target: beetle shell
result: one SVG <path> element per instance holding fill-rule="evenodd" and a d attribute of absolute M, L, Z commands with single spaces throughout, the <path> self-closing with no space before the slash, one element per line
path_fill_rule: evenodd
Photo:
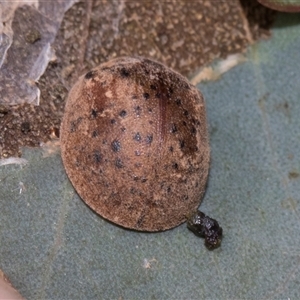
<path fill-rule="evenodd" d="M 61 147 L 64 166 L 73 185 L 85 203 L 103 217 L 123 227 L 144 231 L 160 231 L 174 227 L 186 221 L 186 216 L 198 207 L 205 189 L 209 166 L 209 148 L 204 101 L 200 92 L 181 75 L 159 63 L 142 57 L 120 57 L 100 65 L 79 78 L 69 94 L 61 127 Z"/>

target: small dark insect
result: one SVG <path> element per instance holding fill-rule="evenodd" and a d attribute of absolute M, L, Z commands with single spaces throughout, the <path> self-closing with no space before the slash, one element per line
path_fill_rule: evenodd
<path fill-rule="evenodd" d="M 187 222 L 187 227 L 196 235 L 200 237 L 205 238 L 205 245 L 209 250 L 213 250 L 219 247 L 221 244 L 222 237 L 223 231 L 219 224 L 216 220 L 211 218 L 207 216 L 202 212 L 197 210 L 197 211 L 193 213 L 188 217 Z"/>

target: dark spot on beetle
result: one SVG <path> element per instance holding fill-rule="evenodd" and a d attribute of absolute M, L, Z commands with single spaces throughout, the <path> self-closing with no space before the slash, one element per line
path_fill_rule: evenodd
<path fill-rule="evenodd" d="M 145 183 L 147 180 L 147 178 L 142 178 L 141 181 L 143 183 Z"/>
<path fill-rule="evenodd" d="M 135 194 L 137 190 L 133 187 L 130 188 L 130 193 L 133 194 Z"/>
<path fill-rule="evenodd" d="M 172 122 L 170 132 L 173 133 L 177 132 L 177 128 L 175 124 L 173 123 Z"/>
<path fill-rule="evenodd" d="M 31 127 L 29 122 L 23 122 L 21 125 L 21 129 L 22 133 L 26 134 L 31 131 Z"/>
<path fill-rule="evenodd" d="M 77 129 L 82 120 L 82 117 L 79 117 L 78 119 L 71 122 L 70 130 L 71 132 L 75 132 Z"/>
<path fill-rule="evenodd" d="M 156 90 L 158 88 L 156 86 L 151 84 L 150 87 L 152 90 Z"/>
<path fill-rule="evenodd" d="M 189 199 L 188 195 L 185 195 L 181 198 L 185 201 L 187 201 Z"/>
<path fill-rule="evenodd" d="M 196 128 L 194 126 L 191 128 L 191 132 L 193 135 L 196 134 Z"/>
<path fill-rule="evenodd" d="M 150 97 L 149 93 L 143 93 L 143 96 L 145 100 L 148 100 Z"/>
<path fill-rule="evenodd" d="M 137 132 L 134 137 L 134 140 L 138 141 L 139 142 L 140 142 L 142 138 L 141 137 L 140 133 L 138 132 Z"/>
<path fill-rule="evenodd" d="M 124 118 L 122 117 L 124 117 L 128 114 L 127 113 L 125 110 L 123 110 L 119 113 L 120 117 Z"/>
<path fill-rule="evenodd" d="M 125 127 L 121 127 L 121 131 L 124 132 L 126 131 L 126 128 Z"/>
<path fill-rule="evenodd" d="M 153 123 L 152 119 L 151 121 L 150 119 L 149 124 L 152 125 Z"/>
<path fill-rule="evenodd" d="M 115 162 L 115 166 L 118 168 L 123 168 L 124 166 L 122 160 L 119 158 L 117 158 Z"/>
<path fill-rule="evenodd" d="M 174 169 L 178 169 L 178 164 L 177 163 L 173 163 L 172 166 Z"/>
<path fill-rule="evenodd" d="M 137 95 L 132 95 L 132 99 L 135 100 L 138 98 Z"/>
<path fill-rule="evenodd" d="M 170 185 L 167 189 L 167 192 L 170 193 L 171 192 L 171 188 Z"/>
<path fill-rule="evenodd" d="M 145 141 L 146 139 L 146 144 L 151 144 L 153 140 L 153 135 L 151 134 L 152 135 L 147 135 Z"/>
<path fill-rule="evenodd" d="M 187 111 L 185 108 L 184 113 L 184 115 L 187 116 L 189 115 L 188 109 Z"/>
<path fill-rule="evenodd" d="M 97 74 L 98 73 L 94 70 L 90 71 L 89 72 L 85 74 L 85 79 L 90 79 L 94 78 Z"/>
<path fill-rule="evenodd" d="M 197 126 L 199 126 L 201 124 L 199 120 L 197 120 L 194 118 L 192 118 L 192 123 Z"/>
<path fill-rule="evenodd" d="M 115 119 L 111 119 L 110 122 L 111 124 L 115 124 L 116 122 L 116 120 Z"/>
<path fill-rule="evenodd" d="M 121 144 L 120 141 L 116 140 L 114 140 L 111 145 L 113 151 L 115 152 L 119 152 L 121 148 Z"/>
<path fill-rule="evenodd" d="M 141 109 L 142 110 L 140 106 L 136 106 L 137 107 L 134 107 L 135 112 L 139 117 L 141 113 Z"/>
<path fill-rule="evenodd" d="M 98 113 L 96 110 L 92 109 L 91 112 L 91 116 L 92 118 L 96 118 L 97 117 L 97 113 Z"/>
<path fill-rule="evenodd" d="M 93 154 L 93 158 L 96 163 L 100 163 L 102 160 L 102 154 L 97 150 L 95 150 Z"/>
<path fill-rule="evenodd" d="M 92 137 L 94 138 L 98 136 L 98 134 L 99 134 L 97 130 L 94 130 L 92 133 Z"/>
<path fill-rule="evenodd" d="M 142 225 L 143 221 L 143 220 L 145 217 L 145 216 L 143 213 L 138 220 L 136 224 L 137 227 L 140 227 Z"/>
<path fill-rule="evenodd" d="M 175 101 L 175 102 L 178 106 L 181 105 L 181 99 L 179 98 L 178 97 Z"/>
<path fill-rule="evenodd" d="M 170 146 L 169 149 L 170 152 L 173 152 L 174 149 L 173 146 Z"/>
<path fill-rule="evenodd" d="M 130 75 L 130 74 L 127 69 L 123 67 L 122 69 L 121 67 L 120 73 L 123 78 L 131 76 Z"/>
<path fill-rule="evenodd" d="M 107 144 L 107 140 L 105 138 L 102 142 L 102 144 L 106 145 Z"/>
<path fill-rule="evenodd" d="M 136 156 L 140 156 L 141 155 L 141 151 L 137 150 L 135 150 L 135 154 Z"/>
<path fill-rule="evenodd" d="M 179 143 L 181 149 L 183 149 L 185 146 L 185 141 L 184 140 L 180 140 Z"/>
<path fill-rule="evenodd" d="M 173 94 L 174 91 L 173 88 L 170 87 L 168 90 L 169 93 L 172 94 Z"/>
<path fill-rule="evenodd" d="M 185 127 L 187 124 L 184 120 L 182 123 Z"/>
<path fill-rule="evenodd" d="M 135 176 L 133 177 L 134 181 L 138 181 L 139 177 L 137 176 Z"/>
<path fill-rule="evenodd" d="M 156 93 L 155 96 L 156 98 L 160 99 L 161 97 L 161 93 Z"/>

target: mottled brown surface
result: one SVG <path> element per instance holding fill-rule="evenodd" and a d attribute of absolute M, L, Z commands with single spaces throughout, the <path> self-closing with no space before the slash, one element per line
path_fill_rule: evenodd
<path fill-rule="evenodd" d="M 244 13 L 247 20 L 250 36 L 251 40 L 255 41 L 259 39 L 263 39 L 271 37 L 270 29 L 270 24 L 273 24 L 276 16 L 276 11 L 273 10 L 264 6 L 257 1 L 251 0 L 252 1 L 246 0 L 240 0 L 241 5 Z"/>
<path fill-rule="evenodd" d="M 51 133 L 59 128 L 64 109 L 65 101 L 69 90 L 80 75 L 111 57 L 136 54 L 152 57 L 186 75 L 192 73 L 215 58 L 224 57 L 231 53 L 244 51 L 249 44 L 256 40 L 269 35 L 269 28 L 274 16 L 273 12 L 263 7 L 255 1 L 242 1 L 242 7 L 239 1 L 167 1 L 110 1 L 88 0 L 74 5 L 66 14 L 58 35 L 53 45 L 57 59 L 49 65 L 44 75 L 40 78 L 38 85 L 41 90 L 40 106 L 25 105 L 12 107 L 0 107 L 0 157 L 21 156 L 20 146 L 39 146 L 41 142 L 47 142 L 51 137 Z M 29 32 L 18 32 L 19 25 L 13 28 L 16 35 L 24 34 L 25 39 Z M 17 18 L 13 24 L 19 24 Z M 16 18 L 20 12 L 15 14 Z M 38 38 L 43 39 L 42 35 Z"/>
<path fill-rule="evenodd" d="M 225 57 L 229 54 L 242 51 L 248 43 L 245 33 L 246 22 L 242 17 L 242 11 L 238 0 L 230 1 L 176 1 L 137 1 L 119 2 L 119 5 L 111 5 L 111 2 L 95 1 L 92 12 L 90 33 L 93 38 L 89 40 L 89 45 L 86 57 L 89 67 L 104 61 L 109 57 L 124 55 L 140 55 L 158 60 L 185 75 L 192 75 L 199 67 L 217 57 Z"/>
<path fill-rule="evenodd" d="M 147 59 L 126 57 L 105 63 L 89 72 L 76 83 L 69 95 L 61 128 L 61 147 L 63 161 L 69 177 L 75 188 L 84 201 L 103 217 L 124 227 L 146 231 L 155 231 L 169 229 L 185 221 L 187 215 L 198 207 L 205 189 L 209 166 L 209 149 L 204 102 L 201 93 L 183 77 L 160 64 Z"/>

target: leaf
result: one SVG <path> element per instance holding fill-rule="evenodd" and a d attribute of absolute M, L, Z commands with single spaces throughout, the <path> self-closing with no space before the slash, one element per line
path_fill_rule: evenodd
<path fill-rule="evenodd" d="M 219 221 L 225 233 L 221 248 L 211 252 L 204 247 L 203 241 L 189 232 L 184 225 L 162 233 L 147 234 L 126 230 L 109 223 L 91 211 L 77 195 L 68 180 L 61 162 L 60 154 L 56 152 L 44 157 L 42 149 L 26 149 L 23 156 L 28 162 L 25 166 L 15 165 L 5 165 L 0 167 L 1 188 L 0 193 L 0 267 L 8 276 L 16 288 L 28 299 L 118 299 L 268 299 L 299 298 L 300 254 L 300 242 L 299 238 L 300 218 L 299 212 L 300 178 L 300 78 L 299 73 L 300 15 L 279 15 L 271 40 L 255 45 L 247 52 L 248 61 L 233 68 L 217 81 L 198 85 L 206 97 L 212 157 L 210 177 L 206 195 L 200 209 Z"/>
<path fill-rule="evenodd" d="M 300 1 L 298 0 L 258 0 L 258 2 L 259 2 L 267 7 L 268 7 L 272 9 L 284 12 L 300 12 Z"/>

